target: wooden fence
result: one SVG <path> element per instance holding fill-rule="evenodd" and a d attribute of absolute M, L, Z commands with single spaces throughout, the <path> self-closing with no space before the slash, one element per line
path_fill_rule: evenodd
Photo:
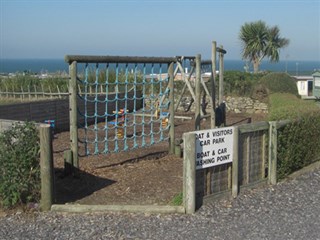
<path fill-rule="evenodd" d="M 192 213 L 205 202 L 211 201 L 219 195 L 224 194 L 236 197 L 239 193 L 241 189 L 263 183 L 276 184 L 277 180 L 277 137 L 278 129 L 285 126 L 290 121 L 282 121 L 278 122 L 261 122 L 236 126 L 234 131 L 233 162 L 217 166 L 196 170 L 196 146 L 196 132 L 185 133 L 184 138 L 184 204 L 187 213 Z"/>
<path fill-rule="evenodd" d="M 0 98 L 8 98 L 19 99 L 22 101 L 27 101 L 25 100 L 31 101 L 41 99 L 51 99 L 58 98 L 60 99 L 68 97 L 69 93 L 67 92 L 60 91 L 60 89 L 58 85 L 57 85 L 55 90 L 53 90 L 49 87 L 48 91 L 44 91 L 42 87 L 41 89 L 43 90 L 39 91 L 36 86 L 28 86 L 27 90 L 22 88 L 21 89 L 20 91 L 10 91 L 6 86 L 5 90 L 0 88 Z"/>
<path fill-rule="evenodd" d="M 60 91 L 60 89 L 58 85 L 57 84 L 56 89 L 57 90 L 53 90 L 49 87 L 48 86 L 48 91 L 45 91 L 42 86 L 41 91 L 35 86 L 28 86 L 27 90 L 23 89 L 22 87 L 20 91 L 10 91 L 7 87 L 4 89 L 0 88 L 0 98 L 13 99 L 18 99 L 22 101 L 20 102 L 48 99 L 61 99 L 66 98 L 70 95 L 68 91 Z M 101 84 L 98 90 L 100 90 L 97 92 L 92 85 L 87 88 L 89 88 L 87 94 L 90 95 L 94 95 L 96 94 L 100 95 L 105 94 L 105 90 Z M 79 85 L 78 90 L 79 95 L 84 95 L 84 92 Z"/>

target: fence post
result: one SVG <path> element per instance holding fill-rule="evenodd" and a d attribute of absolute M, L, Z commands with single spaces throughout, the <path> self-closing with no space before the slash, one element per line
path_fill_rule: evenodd
<path fill-rule="evenodd" d="M 269 155 L 269 161 L 268 166 L 269 164 L 268 170 L 269 168 L 268 175 L 268 183 L 273 185 L 277 183 L 277 125 L 275 121 L 271 121 L 273 122 L 269 122 Z"/>
<path fill-rule="evenodd" d="M 70 96 L 69 97 L 70 117 L 70 134 L 71 146 L 71 150 L 73 154 L 73 166 L 78 169 L 79 168 L 78 155 L 78 141 L 77 114 L 77 62 L 73 61 L 69 66 L 70 81 L 71 81 L 69 85 L 69 92 Z"/>
<path fill-rule="evenodd" d="M 235 199 L 236 198 L 239 192 L 239 187 L 238 183 L 239 179 L 239 173 L 238 175 L 239 169 L 239 159 L 238 161 L 239 155 L 239 147 L 238 149 L 239 143 L 239 130 L 237 126 L 235 126 L 234 131 L 234 140 L 233 153 L 232 172 L 232 195 Z"/>
<path fill-rule="evenodd" d="M 187 214 L 191 214 L 195 212 L 196 206 L 196 166 L 195 162 L 196 162 L 195 158 L 196 150 L 196 138 L 195 133 L 185 133 L 183 137 L 184 139 L 183 143 L 184 145 L 184 168 L 183 166 L 184 172 L 184 179 L 183 177 L 184 185 L 183 190 L 184 202 L 184 206 Z"/>
<path fill-rule="evenodd" d="M 40 208 L 42 211 L 46 211 L 50 210 L 53 202 L 53 177 L 54 179 L 53 170 L 53 166 L 52 143 L 52 138 L 50 125 L 46 124 L 40 124 L 40 130 L 39 128 L 40 136 L 40 151 L 41 185 L 41 193 Z"/>
<path fill-rule="evenodd" d="M 170 146 L 169 147 L 169 151 L 170 153 L 174 153 L 175 151 L 175 139 L 174 120 L 174 78 L 174 64 L 175 63 L 171 62 L 168 69 L 169 79 L 169 90 L 170 88 L 169 95 L 169 101 L 170 103 L 169 108 L 170 116 L 169 114 L 170 127 L 169 132 L 170 138 L 169 142 Z"/>
<path fill-rule="evenodd" d="M 202 55 L 198 54 L 196 56 L 195 62 L 196 60 L 196 70 L 195 89 L 195 126 L 195 130 L 200 130 L 200 123 L 201 115 L 200 117 L 201 101 L 201 56 Z"/>

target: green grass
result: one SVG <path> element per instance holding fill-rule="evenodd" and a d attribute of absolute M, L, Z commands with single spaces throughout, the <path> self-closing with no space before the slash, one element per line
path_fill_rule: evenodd
<path fill-rule="evenodd" d="M 175 206 L 181 206 L 183 202 L 183 193 L 181 193 L 183 192 L 179 193 L 173 197 L 172 201 L 171 199 L 171 204 Z"/>
<path fill-rule="evenodd" d="M 269 99 L 269 109 L 268 120 L 272 121 L 290 119 L 298 119 L 302 117 L 307 114 L 314 112 L 319 112 L 320 110 L 319 106 L 312 100 L 303 100 L 292 94 L 286 93 L 273 93 L 275 94 L 270 94 Z"/>

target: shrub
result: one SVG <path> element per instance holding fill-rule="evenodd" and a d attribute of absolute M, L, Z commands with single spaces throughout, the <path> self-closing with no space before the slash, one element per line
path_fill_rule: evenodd
<path fill-rule="evenodd" d="M 278 131 L 278 142 L 277 140 L 278 147 L 277 152 L 278 156 L 277 167 L 277 172 L 280 179 L 301 168 L 319 159 L 320 155 L 320 114 L 319 107 L 314 103 L 316 102 L 302 100 L 292 94 L 284 93 L 274 93 L 269 96 L 269 120 L 274 121 L 289 119 L 291 122 Z"/>
<path fill-rule="evenodd" d="M 304 115 L 300 120 L 295 120 L 286 126 L 282 129 L 278 131 L 278 154 L 277 171 L 279 179 L 283 178 L 291 173 L 308 165 L 320 159 L 320 154 L 320 113 L 311 113 Z"/>
<path fill-rule="evenodd" d="M 7 130 L 0 134 L 0 197 L 1 205 L 5 207 L 11 207 L 15 205 L 32 201 L 38 201 L 40 197 L 40 180 L 39 147 L 39 142 L 38 131 L 33 123 L 18 124 L 13 124 L 11 129 Z"/>
<path fill-rule="evenodd" d="M 238 71 L 226 71 L 224 74 L 224 84 L 225 94 L 228 94 L 238 96 L 250 96 L 254 87 L 265 74 L 265 73 L 254 74 Z M 216 85 L 217 83 L 217 86 L 219 81 L 217 77 L 217 80 Z"/>
<path fill-rule="evenodd" d="M 260 84 L 266 87 L 269 91 L 269 93 L 290 93 L 295 95 L 298 96 L 298 92 L 297 88 L 296 83 L 292 77 L 286 73 L 280 73 L 274 72 L 266 75 L 262 77 L 259 83 Z"/>

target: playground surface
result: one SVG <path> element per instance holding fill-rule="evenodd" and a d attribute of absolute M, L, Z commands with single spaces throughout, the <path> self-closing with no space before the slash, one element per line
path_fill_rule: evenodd
<path fill-rule="evenodd" d="M 171 205 L 174 198 L 182 192 L 183 170 L 183 159 L 172 154 L 168 154 L 168 143 L 164 142 L 148 147 L 125 152 L 95 155 L 83 157 L 79 157 L 80 170 L 77 176 L 65 176 L 63 169 L 63 154 L 65 150 L 69 149 L 69 132 L 63 132 L 55 135 L 53 141 L 55 176 L 55 182 L 56 202 L 61 204 L 65 203 L 82 204 L 92 204 L 155 205 Z M 265 115 L 261 114 L 237 114 L 229 112 L 227 115 L 227 126 L 245 124 L 249 122 L 256 122 L 265 120 Z M 175 119 L 175 138 L 182 138 L 183 133 L 194 130 L 194 120 L 189 120 Z M 210 123 L 210 119 L 201 121 L 201 129 L 209 129 Z M 192 113 L 179 113 L 175 114 L 194 117 Z"/>

